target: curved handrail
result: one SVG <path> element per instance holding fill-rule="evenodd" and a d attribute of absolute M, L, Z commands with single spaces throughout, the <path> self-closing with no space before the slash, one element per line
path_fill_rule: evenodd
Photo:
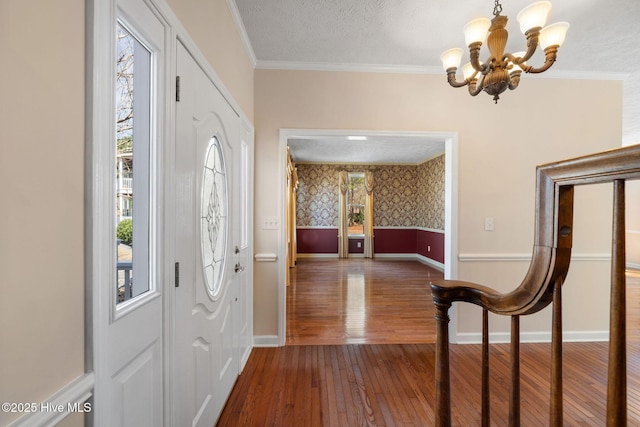
<path fill-rule="evenodd" d="M 640 179 L 640 145 L 633 145 L 600 153 L 542 165 L 536 168 L 536 205 L 535 236 L 532 259 L 528 272 L 519 286 L 511 292 L 501 293 L 489 287 L 474 283 L 456 280 L 435 280 L 431 282 L 432 294 L 435 303 L 449 305 L 453 302 L 462 301 L 475 304 L 494 313 L 505 315 L 521 315 L 534 313 L 544 308 L 552 301 L 554 284 L 558 283 L 562 284 L 568 271 L 571 256 L 573 217 L 573 186 L 578 185 L 611 182 L 617 179 Z"/>

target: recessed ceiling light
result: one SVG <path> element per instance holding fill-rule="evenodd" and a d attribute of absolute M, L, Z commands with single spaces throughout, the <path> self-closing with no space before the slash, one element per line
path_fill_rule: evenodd
<path fill-rule="evenodd" d="M 367 137 L 365 136 L 347 136 L 347 140 L 356 141 L 358 141 L 367 140 Z"/>

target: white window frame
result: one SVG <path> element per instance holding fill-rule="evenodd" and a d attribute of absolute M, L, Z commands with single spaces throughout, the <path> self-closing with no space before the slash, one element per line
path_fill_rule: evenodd
<path fill-rule="evenodd" d="M 133 227 L 134 239 L 145 241 L 144 245 L 133 245 L 133 283 L 145 282 L 147 290 L 129 300 L 118 304 L 116 292 L 111 292 L 111 323 L 151 300 L 159 296 L 160 292 L 156 285 L 158 261 L 156 257 L 157 234 L 158 230 L 156 213 L 159 208 L 157 204 L 158 134 L 158 108 L 155 101 L 158 97 L 157 91 L 160 90 L 158 78 L 158 53 L 162 48 L 151 44 L 123 10 L 117 9 L 116 25 L 122 26 L 139 43 L 141 48 L 149 52 L 149 62 L 142 65 L 149 68 L 149 74 L 141 76 L 134 74 L 134 98 L 136 87 L 149 89 L 136 99 L 149 99 L 144 108 L 134 101 L 134 138 L 145 141 L 143 145 L 134 143 L 133 193 L 136 199 L 136 208 L 133 212 Z M 115 150 L 112 150 L 113 162 L 114 166 L 111 171 L 113 178 L 112 182 L 116 182 L 116 166 Z M 145 121 L 141 124 L 135 125 L 135 116 L 143 116 Z M 113 222 L 115 227 L 115 207 L 113 213 Z M 112 234 L 115 243 L 115 229 Z M 113 92 L 115 98 L 115 82 Z M 115 200 L 115 192 L 112 198 Z M 115 74 L 115 63 L 113 69 Z M 113 39 L 115 45 L 115 35 Z"/>
<path fill-rule="evenodd" d="M 348 175 L 349 183 L 352 177 L 359 178 L 365 178 L 365 176 L 364 172 L 348 172 Z M 364 237 L 364 222 L 363 225 L 363 233 L 356 234 L 356 233 L 353 234 L 349 233 L 348 235 L 348 239 L 363 239 Z M 347 212 L 349 212 L 349 208 L 351 204 L 348 195 L 348 191 L 347 194 Z M 364 221 L 366 221 L 367 220 L 366 215 L 366 211 Z M 364 211 L 364 204 L 362 208 Z"/>

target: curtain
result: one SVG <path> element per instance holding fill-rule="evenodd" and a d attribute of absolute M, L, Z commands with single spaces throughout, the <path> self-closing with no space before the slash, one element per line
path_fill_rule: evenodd
<path fill-rule="evenodd" d="M 291 259 L 294 267 L 297 262 L 297 238 L 296 225 L 297 221 L 296 217 L 297 211 L 297 193 L 298 183 L 297 168 L 293 167 L 293 184 L 292 195 L 291 218 L 292 230 L 290 242 L 291 242 Z"/>
<path fill-rule="evenodd" d="M 339 180 L 339 213 L 338 236 L 338 252 L 339 258 L 348 258 L 349 248 L 348 229 L 347 206 L 348 173 L 345 171 L 341 171 L 338 176 Z"/>
<path fill-rule="evenodd" d="M 373 207 L 373 196 L 374 180 L 372 171 L 365 171 L 365 191 L 366 189 L 364 224 L 364 254 L 365 258 L 374 258 L 374 235 L 373 226 L 374 222 Z"/>
<path fill-rule="evenodd" d="M 287 202 L 287 253 L 287 263 L 288 267 L 295 267 L 297 260 L 296 222 L 296 211 L 297 207 L 296 200 L 296 195 L 298 184 L 297 170 L 289 155 L 287 160 L 287 177 L 288 181 Z"/>

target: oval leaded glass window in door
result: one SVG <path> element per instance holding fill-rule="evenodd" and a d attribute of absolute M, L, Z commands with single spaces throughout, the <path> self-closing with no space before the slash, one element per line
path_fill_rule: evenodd
<path fill-rule="evenodd" d="M 226 251 L 227 229 L 227 206 L 226 173 L 222 149 L 218 138 L 212 137 L 206 150 L 202 183 L 201 206 L 201 246 L 204 280 L 208 293 L 214 299 L 221 289 Z"/>

